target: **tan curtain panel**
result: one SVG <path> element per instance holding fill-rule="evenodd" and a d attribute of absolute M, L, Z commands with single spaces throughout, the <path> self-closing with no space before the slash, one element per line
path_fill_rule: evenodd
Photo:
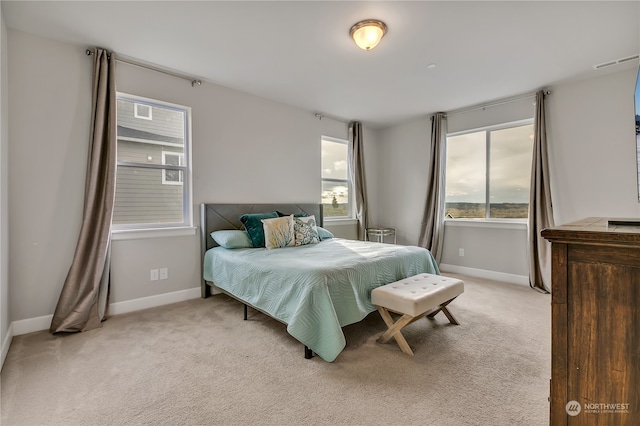
<path fill-rule="evenodd" d="M 551 246 L 550 242 L 541 237 L 541 231 L 546 228 L 554 226 L 553 212 L 550 187 L 545 114 L 545 92 L 540 90 L 536 94 L 536 107 L 534 123 L 534 142 L 528 222 L 529 256 L 529 271 L 530 287 L 545 292 L 551 292 Z"/>
<path fill-rule="evenodd" d="M 362 240 L 366 239 L 366 230 L 369 225 L 369 217 L 367 203 L 365 172 L 365 166 L 363 146 L 363 139 L 362 126 L 360 122 L 354 121 L 349 124 L 349 141 L 348 156 L 350 175 L 350 179 L 353 186 L 356 211 L 355 211 L 358 222 L 358 239 Z"/>
<path fill-rule="evenodd" d="M 93 84 L 90 145 L 85 186 L 83 220 L 72 264 L 67 275 L 51 324 L 50 332 L 76 332 L 89 330 L 100 326 L 105 317 L 108 304 L 110 250 L 111 225 L 115 194 L 116 150 L 117 145 L 116 122 L 115 55 L 101 49 L 94 49 Z"/>
<path fill-rule="evenodd" d="M 432 117 L 431 144 L 429 163 L 429 177 L 426 202 L 421 227 L 419 239 L 419 245 L 430 250 L 436 261 L 439 263 L 442 256 L 442 250 L 444 238 L 444 217 L 445 183 L 446 142 L 447 128 L 447 118 L 445 113 L 437 113 Z"/>

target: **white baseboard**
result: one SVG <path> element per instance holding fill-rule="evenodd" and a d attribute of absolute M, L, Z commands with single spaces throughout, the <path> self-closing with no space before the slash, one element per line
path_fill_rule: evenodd
<path fill-rule="evenodd" d="M 201 295 L 201 287 L 195 287 L 189 289 L 168 293 L 119 302 L 109 304 L 109 315 L 117 315 L 155 307 L 197 298 Z M 53 316 L 53 314 L 39 317 L 16 321 L 12 321 L 11 326 L 13 330 L 13 336 L 49 329 Z"/>
<path fill-rule="evenodd" d="M 53 316 L 52 314 L 38 317 L 15 321 L 14 320 L 11 324 L 13 328 L 13 335 L 15 336 L 43 330 L 49 329 Z"/>
<path fill-rule="evenodd" d="M 113 303 L 109 305 L 109 315 L 117 315 L 155 307 L 197 298 L 201 296 L 201 287 L 195 287 L 189 289 L 168 293 L 120 302 Z"/>
<path fill-rule="evenodd" d="M 9 350 L 13 336 L 13 328 L 11 323 L 8 328 L 7 334 L 4 339 L 2 343 L 1 349 L 0 360 L 0 370 L 1 370 Z"/>
<path fill-rule="evenodd" d="M 529 277 L 520 275 L 499 272 L 479 269 L 447 264 L 440 264 L 439 267 L 441 272 L 448 272 L 457 273 L 470 276 L 487 279 L 529 286 Z"/>

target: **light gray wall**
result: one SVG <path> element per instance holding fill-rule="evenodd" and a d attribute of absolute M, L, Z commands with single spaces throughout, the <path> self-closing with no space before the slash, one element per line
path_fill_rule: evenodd
<path fill-rule="evenodd" d="M 12 222 L 10 239 L 11 321 L 52 314 L 72 258 L 81 221 L 89 126 L 92 60 L 85 55 L 83 46 L 70 45 L 9 29 L 10 83 L 9 87 L 11 128 L 9 136 L 11 168 L 9 195 Z M 194 224 L 199 224 L 198 205 L 202 202 L 232 203 L 237 202 L 258 203 L 281 202 L 319 203 L 321 194 L 320 169 L 321 135 L 347 139 L 347 123 L 325 118 L 318 120 L 313 113 L 205 82 L 196 88 L 187 81 L 119 63 L 117 67 L 118 91 L 191 107 L 193 116 L 193 198 Z M 199 236 L 187 236 L 114 241 L 112 247 L 112 303 L 198 287 L 200 282 L 200 259 Z M 169 280 L 149 282 L 149 269 L 169 267 Z M 364 134 L 375 145 L 375 131 L 365 127 Z M 374 152 L 367 157 L 367 163 L 376 158 Z M 375 194 L 376 190 L 370 182 L 369 192 Z"/>
<path fill-rule="evenodd" d="M 357 226 L 351 221 L 347 221 L 343 222 L 325 222 L 324 228 L 330 231 L 335 237 L 356 240 L 358 239 L 358 233 Z"/>
<path fill-rule="evenodd" d="M 396 237 L 399 244 L 417 245 L 420 231 L 419 227 L 421 222 L 426 198 L 430 137 L 430 120 L 426 117 L 409 121 L 400 125 L 391 127 L 380 131 L 378 143 L 378 157 L 379 163 L 377 180 L 380 190 L 378 196 L 377 207 L 378 217 L 376 225 L 396 228 Z"/>
<path fill-rule="evenodd" d="M 8 336 L 10 324 L 9 297 L 9 249 L 8 244 L 9 240 L 8 201 L 9 196 L 8 183 L 8 164 L 8 147 L 9 143 L 8 128 L 8 72 L 7 68 L 8 62 L 7 31 L 0 7 L 0 347 L 9 350 L 3 347 Z M 4 357 L 0 362 L 0 368 L 3 361 Z"/>
<path fill-rule="evenodd" d="M 551 183 L 556 224 L 561 224 L 592 216 L 638 217 L 640 210 L 638 202 L 636 176 L 637 171 L 634 108 L 634 92 L 638 68 L 636 63 L 634 67 L 619 72 L 604 74 L 594 78 L 558 85 L 551 88 L 553 92 L 546 103 L 548 111 L 548 128 Z"/>
<path fill-rule="evenodd" d="M 638 68 L 628 68 L 616 72 L 597 74 L 592 78 L 559 84 L 550 88 L 552 92 L 546 103 L 552 190 L 556 223 L 560 224 L 590 216 L 623 216 L 638 217 L 640 210 L 637 199 L 633 93 Z M 378 207 L 380 222 L 397 228 L 399 244 L 417 244 L 425 199 L 428 170 L 430 124 L 429 117 L 424 117 L 382 130 L 379 134 L 379 198 Z M 461 267 L 480 269 L 522 276 L 528 275 L 527 256 L 527 235 L 525 229 L 510 229 L 446 226 L 442 263 Z M 533 117 L 533 98 L 488 108 L 449 115 L 448 129 L 453 132 Z M 458 248 L 465 248 L 465 257 L 459 256 Z"/>
<path fill-rule="evenodd" d="M 417 245 L 426 197 L 429 168 L 431 122 L 429 117 L 422 117 L 382 130 L 379 136 L 379 171 L 378 183 L 380 190 L 378 208 L 381 222 L 386 226 L 395 227 L 399 244 Z M 526 229 L 521 226 L 507 229 L 471 227 L 446 226 L 441 264 L 493 271 L 517 275 L 527 275 L 526 252 Z M 481 109 L 477 109 L 448 115 L 448 132 L 454 132 L 479 128 L 502 123 L 521 120 L 533 117 L 533 99 L 529 98 Z M 459 248 L 465 249 L 465 257 L 459 256 Z"/>
<path fill-rule="evenodd" d="M 484 227 L 466 226 L 455 226 L 448 222 L 445 227 L 445 236 L 442 259 L 443 264 L 496 272 L 512 275 L 523 276 L 528 276 L 527 243 L 527 230 L 525 226 L 516 224 L 499 227 L 488 225 Z M 484 108 L 471 108 L 466 111 L 448 114 L 448 132 L 452 133 L 512 122 L 516 122 L 533 118 L 535 114 L 534 97 L 516 96 L 515 97 L 487 103 L 491 106 Z M 460 256 L 460 249 L 464 249 L 464 256 Z"/>
<path fill-rule="evenodd" d="M 489 227 L 462 226 L 448 222 L 445 227 L 445 238 L 443 249 L 442 264 L 493 272 L 498 272 L 502 274 L 510 274 L 505 279 L 512 279 L 511 275 L 524 277 L 528 275 L 527 244 L 527 232 L 526 225 L 514 225 L 503 227 Z M 464 249 L 464 256 L 459 256 L 459 249 Z"/>
<path fill-rule="evenodd" d="M 200 258 L 199 235 L 189 236 L 137 239 L 113 241 L 111 265 L 112 280 L 111 287 L 110 302 L 115 303 L 193 288 L 200 285 Z M 168 280 L 150 281 L 150 269 L 168 268 Z"/>
<path fill-rule="evenodd" d="M 85 171 L 88 152 L 89 122 L 91 103 L 91 82 L 92 62 L 81 49 L 8 29 L 9 64 L 9 117 L 11 124 L 9 131 L 9 214 L 11 218 L 9 241 L 10 271 L 10 301 L 12 321 L 52 314 L 73 256 L 82 216 Z"/>
<path fill-rule="evenodd" d="M 495 101 L 487 100 L 487 107 L 475 106 L 477 107 L 464 108 L 458 112 L 448 113 L 448 132 L 450 133 L 475 129 L 533 118 L 535 113 L 535 98 L 529 94 L 522 95 Z"/>

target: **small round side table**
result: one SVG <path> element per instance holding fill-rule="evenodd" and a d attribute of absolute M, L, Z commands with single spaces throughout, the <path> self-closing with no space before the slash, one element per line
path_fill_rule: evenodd
<path fill-rule="evenodd" d="M 383 227 L 372 227 L 366 229 L 366 239 L 369 241 L 385 242 L 385 237 L 393 237 L 393 244 L 396 244 L 396 233 L 395 228 Z"/>

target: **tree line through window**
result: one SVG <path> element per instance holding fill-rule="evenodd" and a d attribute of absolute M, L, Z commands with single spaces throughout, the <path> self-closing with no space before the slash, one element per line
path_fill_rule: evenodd
<path fill-rule="evenodd" d="M 321 162 L 322 194 L 323 214 L 325 218 L 345 218 L 352 217 L 351 196 L 351 185 L 348 176 L 348 142 L 345 140 L 326 137 L 323 136 L 321 140 L 322 144 L 321 151 Z"/>
<path fill-rule="evenodd" d="M 452 134 L 447 136 L 445 216 L 449 218 L 520 219 L 528 217 L 529 195 L 533 146 L 533 125 L 530 121 L 525 124 L 498 126 L 477 131 Z"/>

